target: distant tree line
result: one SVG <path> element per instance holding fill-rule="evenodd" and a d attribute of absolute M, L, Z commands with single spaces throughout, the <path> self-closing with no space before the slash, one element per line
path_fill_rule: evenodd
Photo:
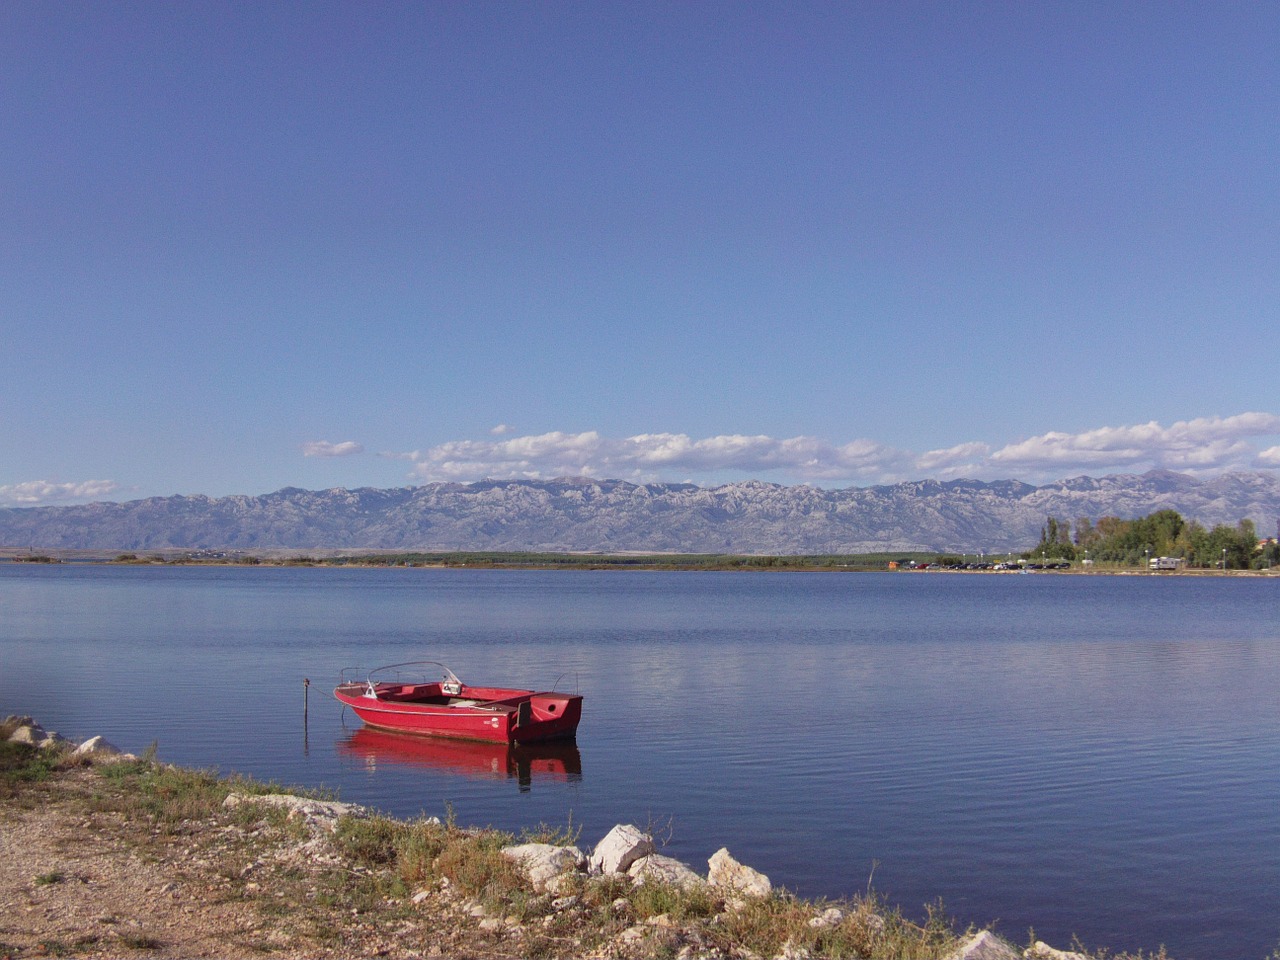
<path fill-rule="evenodd" d="M 1095 522 L 1086 517 L 1078 518 L 1074 524 L 1049 516 L 1042 530 L 1040 541 L 1025 557 L 1059 558 L 1074 561 L 1086 559 L 1127 564 L 1141 564 L 1153 557 L 1181 557 L 1188 567 L 1238 569 L 1262 568 L 1280 562 L 1280 544 L 1273 540 L 1261 548 L 1254 523 L 1246 518 L 1233 527 L 1224 524 L 1208 529 L 1194 521 L 1187 522 L 1176 510 L 1160 510 L 1140 519 L 1126 520 L 1115 517 L 1103 517 Z"/>

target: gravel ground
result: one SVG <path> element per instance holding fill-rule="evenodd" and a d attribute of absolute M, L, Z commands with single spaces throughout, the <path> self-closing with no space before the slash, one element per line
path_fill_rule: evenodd
<path fill-rule="evenodd" d="M 43 956 L 189 958 L 414 957 L 503 957 L 517 955 L 516 946 L 480 929 L 452 904 L 438 900 L 353 907 L 334 894 L 333 865 L 308 866 L 303 858 L 287 856 L 300 842 L 282 829 L 236 825 L 230 816 L 197 822 L 178 832 L 130 820 L 109 797 L 111 785 L 90 768 L 78 768 L 25 787 L 18 795 L 0 800 L 0 958 Z"/>

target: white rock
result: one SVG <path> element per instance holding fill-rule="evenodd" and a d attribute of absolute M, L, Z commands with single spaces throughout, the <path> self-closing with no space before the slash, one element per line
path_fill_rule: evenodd
<path fill-rule="evenodd" d="M 262 795 L 230 793 L 224 801 L 224 808 L 232 809 L 243 804 L 255 804 L 286 809 L 290 818 L 301 819 L 312 829 L 323 829 L 331 832 L 336 829 L 338 819 L 343 816 L 364 817 L 368 814 L 367 808 L 355 804 L 332 801 L 324 801 L 284 794 L 270 794 Z"/>
<path fill-rule="evenodd" d="M 636 859 L 653 853 L 655 849 L 652 838 L 633 825 L 620 825 L 615 826 L 597 845 L 591 855 L 589 863 L 590 872 L 594 875 L 625 873 Z"/>
<path fill-rule="evenodd" d="M 40 744 L 47 738 L 47 734 L 38 723 L 31 721 L 22 723 L 9 736 L 9 742 L 24 743 L 35 746 Z"/>
<path fill-rule="evenodd" d="M 1025 950 L 1023 955 L 1030 960 L 1090 960 L 1085 955 L 1077 952 L 1058 950 L 1041 941 L 1037 941 L 1032 947 Z"/>
<path fill-rule="evenodd" d="M 706 882 L 687 865 L 673 858 L 654 853 L 635 860 L 628 869 L 628 874 L 639 884 L 651 881 L 671 884 L 684 889 L 694 888 Z"/>
<path fill-rule="evenodd" d="M 983 930 L 965 940 L 956 951 L 949 956 L 947 960 L 1018 960 L 1019 954 L 1015 948 L 989 930 Z"/>
<path fill-rule="evenodd" d="M 768 877 L 761 873 L 736 861 L 726 848 L 721 848 L 708 860 L 709 868 L 708 882 L 713 886 L 729 889 L 743 896 L 752 897 L 764 897 L 770 894 L 772 887 Z"/>
<path fill-rule="evenodd" d="M 40 749 L 45 750 L 57 748 L 70 744 L 70 741 L 59 733 L 50 731 L 46 733 L 45 737 L 38 745 Z"/>
<path fill-rule="evenodd" d="M 87 758 L 96 761 L 119 756 L 122 752 L 102 736 L 96 736 L 83 742 L 71 754 L 72 758 Z"/>
<path fill-rule="evenodd" d="M 784 944 L 780 952 L 774 960 L 810 960 L 812 953 L 807 947 L 796 945 L 789 939 Z"/>
<path fill-rule="evenodd" d="M 535 890 L 539 892 L 557 892 L 563 878 L 579 871 L 584 861 L 584 854 L 575 846 L 566 847 L 540 843 L 528 843 L 503 848 L 501 852 L 503 856 L 522 866 Z"/>
<path fill-rule="evenodd" d="M 845 916 L 843 911 L 836 907 L 832 907 L 825 910 L 820 914 L 812 918 L 808 921 L 808 926 L 812 928 L 827 928 L 835 926 L 842 922 Z"/>

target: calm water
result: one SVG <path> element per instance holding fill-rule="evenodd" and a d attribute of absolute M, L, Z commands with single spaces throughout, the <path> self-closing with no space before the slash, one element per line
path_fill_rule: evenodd
<path fill-rule="evenodd" d="M 668 853 L 700 866 L 719 845 L 803 896 L 841 896 L 874 886 L 911 915 L 938 897 L 962 922 L 990 923 L 1018 942 L 1033 925 L 1038 937 L 1065 947 L 1074 933 L 1089 947 L 1168 948 L 1176 958 L 1264 958 L 1280 941 L 1280 616 L 1280 583 L 1256 580 L 1018 576 L 152 568 L 0 565 L 0 713 L 28 713 L 73 738 L 98 734 L 137 752 L 156 740 L 163 759 L 339 790 L 342 797 L 404 815 L 453 809 L 460 821 L 515 828 L 574 819 L 589 846 L 617 822 L 671 825 Z M 587 699 L 576 748 L 527 755 L 372 738 L 327 695 L 341 667 L 437 659 L 471 682 L 580 690 Z M 303 677 L 312 678 L 308 725 L 303 725 Z"/>

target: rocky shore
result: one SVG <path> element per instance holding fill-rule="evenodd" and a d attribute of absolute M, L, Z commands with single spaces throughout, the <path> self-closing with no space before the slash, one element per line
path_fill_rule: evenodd
<path fill-rule="evenodd" d="M 923 960 L 1089 960 L 1089 954 L 1059 950 L 1037 941 L 1022 949 L 989 930 L 958 931 L 941 915 L 917 925 L 872 895 L 839 902 L 798 900 L 723 848 L 710 858 L 705 873 L 661 853 L 652 835 L 634 825 L 620 824 L 589 848 L 569 832 L 544 827 L 520 837 L 428 819 L 402 822 L 332 798 L 298 795 L 271 784 L 177 768 L 122 752 L 98 736 L 78 743 L 44 730 L 30 717 L 8 717 L 0 732 L 0 957 L 466 957 L 707 958 L 802 960 L 821 957 L 916 958 Z"/>

